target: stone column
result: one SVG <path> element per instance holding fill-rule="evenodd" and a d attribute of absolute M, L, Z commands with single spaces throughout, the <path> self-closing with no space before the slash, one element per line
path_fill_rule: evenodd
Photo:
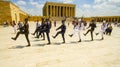
<path fill-rule="evenodd" d="M 53 18 L 55 15 L 55 6 L 53 6 Z"/>
<path fill-rule="evenodd" d="M 69 10 L 67 6 L 67 15 L 69 18 Z"/>
<path fill-rule="evenodd" d="M 48 4 L 48 17 L 50 17 L 50 13 L 49 15 L 50 10 L 50 6 Z"/>
<path fill-rule="evenodd" d="M 52 18 L 53 16 L 53 5 L 52 7 Z"/>
<path fill-rule="evenodd" d="M 58 6 L 56 6 L 56 17 L 58 17 Z"/>
<path fill-rule="evenodd" d="M 58 7 L 58 18 L 59 16 L 59 5 Z"/>
<path fill-rule="evenodd" d="M 75 6 L 73 9 L 73 15 L 75 18 Z"/>
<path fill-rule="evenodd" d="M 50 15 L 52 18 L 52 6 L 50 6 Z"/>
<path fill-rule="evenodd" d="M 70 16 L 70 6 L 69 8 L 69 18 Z"/>
<path fill-rule="evenodd" d="M 55 5 L 55 18 L 57 15 L 57 9 Z"/>
<path fill-rule="evenodd" d="M 57 13 L 56 9 L 56 5 L 55 8 L 55 16 L 56 18 L 56 13 Z"/>
<path fill-rule="evenodd" d="M 68 8 L 68 18 L 69 16 L 69 6 Z"/>
<path fill-rule="evenodd" d="M 67 15 L 69 18 L 69 7 L 67 7 Z"/>
<path fill-rule="evenodd" d="M 64 15 L 66 18 L 66 7 L 64 7 Z"/>
<path fill-rule="evenodd" d="M 69 6 L 69 15 L 71 18 L 71 11 Z"/>
<path fill-rule="evenodd" d="M 67 12 L 67 6 L 66 9 L 66 17 L 68 17 Z"/>
<path fill-rule="evenodd" d="M 74 6 L 74 18 L 75 16 L 76 10 L 75 12 L 76 8 Z"/>
<path fill-rule="evenodd" d="M 46 15 L 48 18 L 48 5 L 46 5 Z"/>
<path fill-rule="evenodd" d="M 70 11 L 70 18 L 71 16 L 71 7 L 69 7 Z"/>
<path fill-rule="evenodd" d="M 65 17 L 65 7 L 63 5 L 63 17 Z"/>
<path fill-rule="evenodd" d="M 73 14 L 72 8 L 71 6 L 71 17 L 73 17 L 72 12 Z"/>
<path fill-rule="evenodd" d="M 59 6 L 59 17 L 61 17 L 61 6 Z"/>
<path fill-rule="evenodd" d="M 64 12 L 63 14 L 64 10 L 63 5 L 62 7 L 62 17 L 64 16 Z"/>
<path fill-rule="evenodd" d="M 72 7 L 72 15 L 74 18 L 74 7 Z"/>
<path fill-rule="evenodd" d="M 54 16 L 55 18 L 56 11 L 55 10 L 55 6 L 53 6 L 54 10 Z"/>
<path fill-rule="evenodd" d="M 71 12 L 73 18 L 73 7 L 71 7 Z"/>
<path fill-rule="evenodd" d="M 55 5 L 55 18 L 56 16 L 56 12 L 57 14 L 56 10 L 57 12 L 56 7 Z"/>

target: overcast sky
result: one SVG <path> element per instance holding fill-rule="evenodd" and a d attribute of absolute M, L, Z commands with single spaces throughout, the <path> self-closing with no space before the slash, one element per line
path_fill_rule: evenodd
<path fill-rule="evenodd" d="M 16 4 L 16 5 L 20 7 L 20 9 L 24 11 L 25 12 L 26 12 L 31 15 L 42 16 L 42 9 L 44 5 L 46 2 L 46 1 L 51 2 L 60 2 L 65 3 L 76 4 L 76 17 L 87 16 L 85 17 L 96 16 L 120 16 L 120 0 L 11 0 L 12 2 Z"/>

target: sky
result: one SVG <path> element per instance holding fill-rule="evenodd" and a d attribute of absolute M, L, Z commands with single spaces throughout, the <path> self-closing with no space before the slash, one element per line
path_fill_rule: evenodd
<path fill-rule="evenodd" d="M 42 9 L 44 5 L 47 1 L 50 2 L 59 2 L 63 3 L 76 4 L 76 17 L 80 17 L 83 16 L 87 17 L 98 16 L 120 16 L 120 0 L 11 0 L 13 3 L 17 5 L 20 9 L 29 14 L 35 16 L 43 16 L 42 11 Z"/>

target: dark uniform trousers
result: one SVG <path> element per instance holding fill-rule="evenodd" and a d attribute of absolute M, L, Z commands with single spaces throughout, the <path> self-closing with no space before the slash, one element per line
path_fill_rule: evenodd
<path fill-rule="evenodd" d="M 49 31 L 50 30 L 44 29 L 42 30 L 40 30 L 39 33 L 38 38 L 42 33 L 43 35 L 43 39 L 45 39 L 45 37 L 44 33 L 46 33 L 49 44 L 50 42 Z"/>
<path fill-rule="evenodd" d="M 24 26 L 19 29 L 19 33 L 18 31 L 17 34 L 15 38 L 11 38 L 15 40 L 16 40 L 20 34 L 24 34 L 28 43 L 28 46 L 30 46 L 30 42 L 28 37 L 29 33 L 29 24 L 27 23 L 28 19 L 29 18 L 25 19 L 25 23 Z"/>
<path fill-rule="evenodd" d="M 18 38 L 20 34 L 24 34 L 29 45 L 30 43 L 28 36 L 30 34 L 27 32 L 20 31 L 18 32 L 17 33 L 17 34 L 15 38 L 16 40 Z"/>
<path fill-rule="evenodd" d="M 65 31 L 58 31 L 55 36 L 55 38 L 60 34 L 61 34 L 64 42 L 65 42 L 65 36 L 64 38 Z"/>
<path fill-rule="evenodd" d="M 44 33 L 46 33 L 48 41 L 48 44 L 50 44 L 50 39 L 49 35 L 51 26 L 49 25 L 51 24 L 46 23 L 48 24 L 44 24 L 40 27 L 43 28 L 39 30 L 39 35 L 37 37 L 39 38 L 40 35 L 43 34 L 43 39 L 45 39 L 45 37 Z"/>
<path fill-rule="evenodd" d="M 85 35 L 87 35 L 90 31 L 91 33 L 91 39 L 93 42 L 93 32 L 96 27 L 96 24 L 94 23 L 90 24 L 89 23 L 89 27 L 90 27 L 92 28 L 88 30 Z"/>
<path fill-rule="evenodd" d="M 65 39 L 64 35 L 66 30 L 66 27 L 63 23 L 61 26 L 56 29 L 56 30 L 61 29 L 61 31 L 58 31 L 54 37 L 55 38 L 59 35 L 57 34 L 61 34 L 63 39 L 63 43 L 65 43 Z"/>
<path fill-rule="evenodd" d="M 86 36 L 90 31 L 91 35 L 91 40 L 93 40 L 93 33 L 94 29 L 90 29 L 86 32 Z"/>

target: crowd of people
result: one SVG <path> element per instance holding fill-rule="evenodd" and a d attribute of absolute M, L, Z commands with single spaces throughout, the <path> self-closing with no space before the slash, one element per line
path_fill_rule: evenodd
<path fill-rule="evenodd" d="M 68 34 L 71 38 L 76 32 L 79 38 L 78 42 L 81 42 L 81 34 L 80 36 L 81 31 L 87 29 L 86 33 L 82 34 L 85 36 L 90 32 L 91 36 L 91 41 L 92 41 L 94 40 L 93 35 L 93 33 L 96 27 L 97 27 L 95 22 L 94 20 L 90 20 L 92 21 L 88 24 L 90 25 L 87 25 L 87 22 L 82 19 L 79 19 L 75 18 L 73 22 L 72 20 L 73 30 L 71 33 Z M 45 39 L 45 34 L 46 34 L 48 42 L 47 44 L 51 44 L 50 33 L 50 31 L 52 24 L 49 18 L 45 19 L 42 18 L 42 20 L 40 24 L 38 20 L 36 22 L 36 26 L 35 31 L 31 34 L 35 36 L 35 38 L 39 38 L 39 37 L 43 38 L 44 41 Z M 28 19 L 27 17 L 24 21 L 23 25 L 20 21 L 16 24 L 14 20 L 11 24 L 14 29 L 14 33 L 16 33 L 16 25 L 18 26 L 17 29 L 18 30 L 19 30 L 16 35 L 16 36 L 11 38 L 11 39 L 16 40 L 20 34 L 24 34 L 28 43 L 27 47 L 28 46 L 32 46 L 31 45 L 29 38 L 29 28 Z M 109 23 L 104 20 L 101 25 L 101 26 L 100 30 L 96 33 L 96 35 L 101 34 L 101 39 L 99 40 L 103 40 L 104 38 L 103 34 L 104 36 L 104 34 L 109 35 L 111 35 L 112 29 L 113 29 L 111 23 Z M 56 38 L 60 33 L 62 36 L 63 42 L 61 43 L 65 43 L 66 42 L 65 38 L 66 28 L 65 21 L 66 23 L 66 18 L 61 21 L 61 25 L 55 30 L 58 32 L 53 36 L 51 37 Z M 56 21 L 54 21 L 54 25 L 56 28 Z M 58 31 L 57 30 L 61 29 L 62 30 Z M 69 27 L 69 22 L 68 25 Z"/>

